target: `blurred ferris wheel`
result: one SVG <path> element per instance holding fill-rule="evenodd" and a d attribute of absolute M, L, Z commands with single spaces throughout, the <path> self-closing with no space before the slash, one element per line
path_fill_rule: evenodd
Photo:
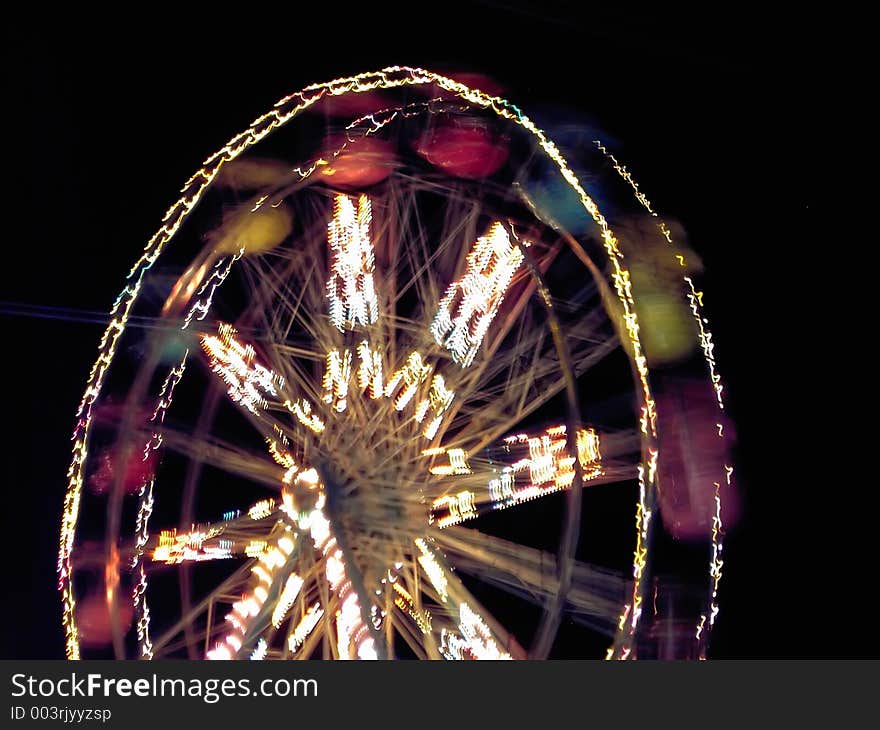
<path fill-rule="evenodd" d="M 63 518 L 58 568 L 68 656 L 288 659 L 492 659 L 587 655 L 599 645 L 607 658 L 705 657 L 721 579 L 724 524 L 736 515 L 722 389 L 697 279 L 699 265 L 673 225 L 658 216 L 623 165 L 598 140 L 558 147 L 528 117 L 480 80 L 397 67 L 308 87 L 283 99 L 209 159 L 190 180 L 131 270 L 113 308 L 78 414 Z"/>

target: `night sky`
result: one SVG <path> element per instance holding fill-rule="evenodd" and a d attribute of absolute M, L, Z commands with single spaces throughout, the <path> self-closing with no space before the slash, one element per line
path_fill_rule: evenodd
<path fill-rule="evenodd" d="M 739 440 L 738 481 L 746 494 L 747 516 L 728 538 L 719 620 L 710 654 L 717 658 L 860 656 L 876 654 L 868 643 L 843 641 L 856 584 L 845 573 L 858 559 L 843 543 L 841 487 L 829 492 L 821 475 L 836 458 L 807 434 L 822 425 L 800 390 L 816 384 L 800 363 L 815 361 L 815 293 L 795 293 L 814 234 L 815 198 L 805 157 L 815 122 L 804 96 L 813 59 L 802 40 L 804 20 L 780 20 L 716 11 L 695 16 L 614 12 L 578 13 L 579 3 L 483 3 L 367 4 L 329 17 L 257 14 L 251 10 L 207 22 L 189 35 L 171 19 L 133 19 L 104 32 L 81 16 L 73 26 L 56 19 L 7 24 L 3 32 L 4 164 L 6 181 L 0 321 L 3 335 L 4 401 L 3 484 L 7 568 L 2 588 L 2 658 L 59 658 L 64 656 L 55 570 L 59 522 L 74 414 L 103 329 L 97 324 L 10 315 L 13 302 L 106 313 L 132 263 L 183 183 L 204 158 L 281 97 L 310 83 L 394 64 L 479 72 L 497 79 L 524 111 L 552 104 L 584 114 L 620 143 L 623 157 L 659 210 L 681 222 L 706 266 L 706 301 Z M 833 265 L 832 257 L 809 265 Z"/>

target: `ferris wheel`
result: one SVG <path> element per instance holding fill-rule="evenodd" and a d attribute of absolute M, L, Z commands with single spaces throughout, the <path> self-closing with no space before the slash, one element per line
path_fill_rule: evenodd
<path fill-rule="evenodd" d="M 622 163 L 598 140 L 565 153 L 515 105 L 458 80 L 417 68 L 395 67 L 311 86 L 284 98 L 203 163 L 132 267 L 114 306 L 78 412 L 62 525 L 58 568 L 68 657 L 255 659 L 518 659 L 589 653 L 597 645 L 606 658 L 704 657 L 717 611 L 725 526 L 734 504 L 725 406 L 694 257 L 670 223 L 659 217 Z"/>

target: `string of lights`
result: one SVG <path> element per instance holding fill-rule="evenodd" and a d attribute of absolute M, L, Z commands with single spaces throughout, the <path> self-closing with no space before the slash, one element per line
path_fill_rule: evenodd
<path fill-rule="evenodd" d="M 600 141 L 594 141 L 598 148 L 611 162 L 618 175 L 629 184 L 636 198 L 643 207 L 656 221 L 659 229 L 683 271 L 682 280 L 686 285 L 686 293 L 698 331 L 701 346 L 719 411 L 724 411 L 723 386 L 714 355 L 714 346 L 711 333 L 708 328 L 709 321 L 703 310 L 703 292 L 697 290 L 692 277 L 687 274 L 688 266 L 685 256 L 673 239 L 670 229 L 657 213 L 630 173 Z M 723 549 L 723 531 L 721 521 L 722 496 L 719 483 L 713 481 L 716 507 L 712 531 L 712 556 L 709 569 L 710 584 L 709 627 L 713 625 L 718 612 L 717 597 L 723 563 L 721 556 Z M 701 640 L 700 649 L 701 657 L 705 658 L 708 631 L 704 634 L 706 615 L 702 613 L 696 631 L 696 639 Z M 730 464 L 724 464 L 726 483 L 730 488 L 733 468 Z M 723 439 L 723 424 L 718 422 L 716 437 Z"/>

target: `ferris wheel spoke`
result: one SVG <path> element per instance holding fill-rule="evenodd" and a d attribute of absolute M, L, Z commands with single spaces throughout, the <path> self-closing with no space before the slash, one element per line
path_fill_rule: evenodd
<path fill-rule="evenodd" d="M 439 255 L 432 266 L 436 281 L 441 284 L 449 284 L 458 272 L 464 270 L 469 246 L 479 235 L 478 227 L 481 213 L 479 198 L 463 195 L 459 189 L 454 193 L 450 192 L 444 212 L 443 226 L 438 239 L 444 242 L 438 250 Z M 435 291 L 435 297 L 425 301 L 433 303 L 439 302 L 439 291 Z"/>
<path fill-rule="evenodd" d="M 429 656 L 422 642 L 422 638 L 413 628 L 410 622 L 404 614 L 397 608 L 386 617 L 389 627 L 402 638 L 417 659 L 423 660 L 427 660 Z"/>
<path fill-rule="evenodd" d="M 335 654 L 348 658 L 375 659 L 384 655 L 384 647 L 373 623 L 374 602 L 366 589 L 363 573 L 338 514 L 341 487 L 332 481 L 326 466 L 322 464 L 320 470 L 313 468 L 299 474 L 292 486 L 299 495 L 318 494 L 311 507 L 289 512 L 299 531 L 307 534 L 315 549 L 321 553 L 320 565 L 323 569 L 323 579 L 318 579 L 321 604 L 329 607 L 331 594 L 339 601 L 339 608 L 335 613 Z M 325 630 L 330 634 L 332 628 L 325 614 Z"/>
<path fill-rule="evenodd" d="M 318 596 L 317 582 L 321 569 L 314 559 L 314 552 L 307 540 L 303 540 L 297 564 L 297 575 L 301 581 L 297 590 L 296 579 L 289 578 L 293 583 L 286 587 L 279 597 L 279 605 L 274 606 L 272 620 L 273 625 L 278 631 L 278 635 L 283 636 L 279 659 L 293 658 L 309 638 L 320 621 L 323 612 Z"/>
<path fill-rule="evenodd" d="M 410 558 L 396 564 L 394 570 L 389 570 L 385 585 L 389 589 L 395 625 L 410 647 L 414 641 L 420 646 L 420 652 L 430 659 L 442 659 L 437 640 L 437 628 L 443 619 L 427 608 L 423 599 L 427 596 L 439 607 L 447 598 L 441 597 L 425 574 L 424 554 L 419 546 L 423 538 L 416 538 L 415 543 L 417 549 Z"/>
<path fill-rule="evenodd" d="M 476 453 L 516 428 L 521 421 L 563 391 L 566 382 L 556 366 L 543 362 L 532 371 L 517 376 L 508 388 L 486 394 L 487 407 L 462 412 L 460 419 L 464 422 L 454 430 L 462 435 L 450 442 L 450 446 L 465 448 L 468 452 Z M 583 373 L 616 350 L 620 346 L 616 336 L 611 335 L 599 343 L 590 342 L 585 346 L 577 348 L 576 353 L 572 358 L 575 377 Z M 473 440 L 464 440 L 472 434 L 479 435 Z"/>
<path fill-rule="evenodd" d="M 480 382 L 491 382 L 501 375 L 506 375 L 506 382 L 510 383 L 518 373 L 526 369 L 544 368 L 535 377 L 541 377 L 544 373 L 556 371 L 559 366 L 553 351 L 545 348 L 548 338 L 546 330 L 543 326 L 535 326 L 531 320 L 525 320 L 509 346 L 500 352 L 496 350 L 487 362 L 480 381 L 474 382 L 474 389 L 479 391 Z M 615 339 L 613 335 L 604 334 L 602 330 L 603 324 L 601 313 L 595 312 L 567 326 L 565 334 L 570 347 L 570 355 L 576 375 L 581 375 L 592 365 L 591 354 L 592 350 Z M 531 324 L 530 330 L 525 328 Z"/>
<path fill-rule="evenodd" d="M 503 331 L 499 332 L 486 355 L 477 360 L 476 370 L 470 368 L 461 377 L 468 379 L 459 389 L 467 395 L 453 404 L 447 416 L 448 428 L 454 435 L 447 445 L 465 448 L 473 454 L 517 426 L 518 422 L 562 391 L 566 383 L 545 327 L 535 325 L 533 313 L 524 312 L 516 322 L 505 322 Z M 566 329 L 574 377 L 578 377 L 616 349 L 617 343 L 616 335 L 603 332 L 603 315 L 594 311 Z M 498 347 L 502 338 L 506 338 L 505 348 Z M 476 434 L 480 434 L 476 442 L 469 439 Z"/>
<path fill-rule="evenodd" d="M 443 658 L 438 642 L 442 629 L 455 629 L 455 623 L 447 620 L 444 615 L 447 611 L 443 604 L 448 603 L 448 593 L 441 595 L 434 587 L 430 580 L 423 580 L 424 569 L 418 560 L 407 563 L 401 563 L 396 571 L 389 571 L 385 585 L 389 608 L 386 617 L 386 628 L 390 643 L 393 632 L 399 634 L 418 658 L 437 660 Z M 428 608 L 423 600 L 423 596 L 429 598 L 437 608 Z"/>
<path fill-rule="evenodd" d="M 456 569 L 478 578 L 529 601 L 540 604 L 558 591 L 558 575 L 555 555 L 489 535 L 470 528 L 451 527 L 444 530 L 431 530 L 431 536 L 450 558 Z M 609 635 L 614 633 L 622 604 L 633 580 L 623 573 L 576 561 L 573 566 L 573 582 L 566 598 L 566 612 L 580 616 L 596 628 Z"/>
<path fill-rule="evenodd" d="M 423 293 L 422 302 L 433 304 L 440 301 L 440 287 L 444 283 L 449 283 L 458 272 L 464 270 L 469 246 L 478 236 L 478 222 L 482 211 L 478 198 L 469 198 L 463 195 L 452 195 L 447 200 L 443 216 L 443 222 L 441 230 L 433 236 L 435 244 L 434 252 L 428 252 L 425 247 L 427 236 L 418 237 L 422 246 L 421 259 L 434 274 L 426 279 L 431 287 Z M 420 211 L 416 208 L 417 217 Z"/>
<path fill-rule="evenodd" d="M 419 301 L 429 307 L 440 299 L 439 287 L 445 278 L 451 278 L 461 254 L 461 244 L 476 228 L 476 223 L 480 210 L 475 201 L 460 201 L 454 211 L 446 210 L 441 230 L 431 229 L 425 225 L 415 191 L 411 189 L 399 200 L 400 231 L 408 233 L 407 240 L 411 245 L 406 246 L 404 253 L 396 267 L 393 306 L 411 289 L 415 288 Z"/>
<path fill-rule="evenodd" d="M 280 486 L 285 470 L 267 456 L 266 452 L 261 453 L 248 450 L 215 437 L 198 437 L 170 426 L 163 425 L 157 432 L 161 438 L 163 446 L 171 451 L 197 460 L 230 474 L 248 479 L 250 481 L 275 490 Z"/>
<path fill-rule="evenodd" d="M 168 647 L 171 641 L 182 633 L 188 625 L 192 625 L 216 603 L 223 596 L 227 596 L 247 583 L 254 562 L 250 562 L 240 566 L 227 578 L 189 610 L 182 614 L 178 620 L 161 635 L 152 642 L 154 655 L 159 656 L 170 653 Z"/>
<path fill-rule="evenodd" d="M 442 633 L 440 651 L 448 658 L 462 658 L 463 653 L 473 654 L 477 658 L 526 658 L 526 653 L 511 634 L 480 604 L 454 572 L 442 552 L 428 540 L 419 537 L 415 542 L 418 551 L 417 559 L 437 597 L 437 601 L 444 609 L 444 613 L 456 627 L 458 631 Z"/>
<path fill-rule="evenodd" d="M 208 659 L 246 658 L 255 653 L 259 656 L 268 649 L 268 641 L 283 622 L 288 610 L 297 597 L 305 582 L 302 576 L 296 572 L 303 547 L 301 538 L 282 521 L 277 524 L 273 535 L 258 559 L 251 567 L 251 575 L 248 581 L 248 590 L 232 604 L 232 610 L 225 615 L 226 629 L 221 640 L 216 642 L 206 655 Z"/>
<path fill-rule="evenodd" d="M 313 340 L 319 338 L 324 326 L 317 313 L 324 312 L 323 304 L 320 257 L 301 250 L 281 267 L 275 266 L 271 260 L 257 258 L 245 261 L 249 277 L 268 293 L 266 304 L 260 307 L 261 315 L 270 332 L 274 333 L 281 341 L 286 341 L 294 328 L 308 334 Z"/>
<path fill-rule="evenodd" d="M 285 384 L 283 391 L 288 397 L 281 401 L 285 407 L 288 402 L 307 402 L 314 405 L 321 401 L 322 395 L 319 384 L 321 380 L 315 376 L 316 369 L 325 361 L 327 356 L 326 351 L 322 352 L 315 350 L 308 351 L 304 348 L 297 348 L 298 353 L 296 358 L 285 356 L 291 350 L 290 346 L 276 346 L 271 342 L 268 347 L 270 360 L 274 363 L 276 370 L 283 376 Z M 276 404 L 269 404 L 268 409 L 273 410 L 279 409 Z"/>
<path fill-rule="evenodd" d="M 418 272 L 426 270 L 428 266 L 414 263 L 414 253 L 408 250 L 408 246 L 402 245 L 402 239 L 408 238 L 408 233 L 413 224 L 416 208 L 415 193 L 412 188 L 402 188 L 393 180 L 390 184 L 390 192 L 386 199 L 389 213 L 388 218 L 396 222 L 394 229 L 388 229 L 389 249 L 399 253 L 394 259 L 389 258 L 390 270 L 386 282 L 390 314 L 397 311 L 399 302 L 409 289 L 418 285 Z M 422 233 L 418 229 L 417 236 Z"/>
<path fill-rule="evenodd" d="M 264 283 L 272 280 L 267 276 L 258 284 L 259 276 L 250 265 L 243 268 L 248 279 L 253 281 L 252 288 L 260 287 L 260 291 L 270 290 L 269 295 L 261 298 L 268 300 L 268 304 L 261 302 L 257 295 L 250 304 L 250 309 L 261 321 L 260 330 L 262 334 L 259 343 L 271 369 L 283 376 L 285 382 L 296 391 L 310 394 L 313 398 L 311 379 L 304 372 L 301 376 L 300 360 L 315 362 L 322 360 L 325 354 L 322 350 L 314 347 L 314 339 L 308 338 L 290 339 L 290 331 L 302 307 L 302 299 L 308 290 L 305 286 L 300 290 L 299 297 L 293 305 L 288 304 L 287 297 L 277 293 Z M 295 310 L 291 313 L 287 311 L 291 305 Z"/>
<path fill-rule="evenodd" d="M 277 311 L 280 301 L 276 294 L 275 282 L 273 278 L 260 276 L 260 267 L 253 261 L 245 259 L 239 269 L 251 293 L 251 300 L 249 310 L 250 319 L 254 321 L 253 327 L 258 331 L 273 332 L 277 331 Z M 288 270 L 293 270 L 295 265 L 292 261 L 286 261 L 279 259 Z"/>
<path fill-rule="evenodd" d="M 324 556 L 315 559 L 312 541 L 306 535 L 302 535 L 303 544 L 297 567 L 298 575 L 302 580 L 296 599 L 287 607 L 282 603 L 273 607 L 273 626 L 276 630 L 276 636 L 283 636 L 278 658 L 298 660 L 309 659 L 319 643 L 324 641 L 328 659 L 332 653 L 329 645 L 336 642 L 325 633 L 332 629 L 332 620 L 339 605 L 336 596 L 326 578 L 326 562 Z M 286 631 L 282 629 L 286 622 Z"/>

